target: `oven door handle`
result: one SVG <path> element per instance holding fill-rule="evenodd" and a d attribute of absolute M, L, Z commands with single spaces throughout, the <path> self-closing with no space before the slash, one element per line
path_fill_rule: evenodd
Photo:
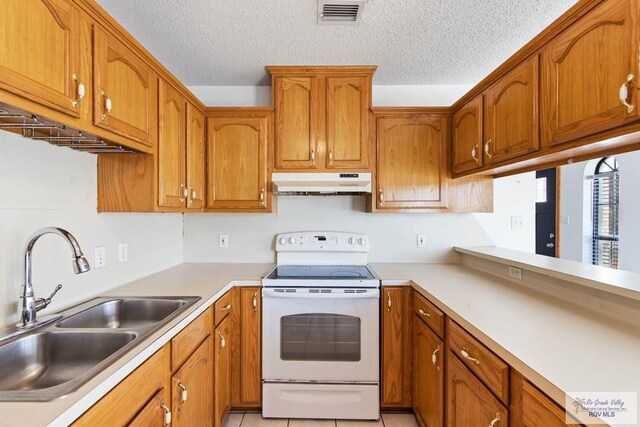
<path fill-rule="evenodd" d="M 366 293 L 310 293 L 306 292 L 302 293 L 294 293 L 278 292 L 273 289 L 263 288 L 262 293 L 263 298 L 285 298 L 289 299 L 295 298 L 318 299 L 371 299 L 380 297 L 380 293 L 378 289 L 368 289 Z"/>

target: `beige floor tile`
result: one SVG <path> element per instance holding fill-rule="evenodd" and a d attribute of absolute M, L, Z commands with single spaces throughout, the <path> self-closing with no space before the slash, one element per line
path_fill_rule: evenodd
<path fill-rule="evenodd" d="M 372 421 L 346 420 L 337 420 L 337 427 L 384 427 L 382 419 L 378 419 L 380 420 Z"/>
<path fill-rule="evenodd" d="M 324 420 L 302 419 L 290 419 L 288 427 L 336 427 L 336 420 Z"/>
<path fill-rule="evenodd" d="M 225 420 L 225 422 L 224 427 L 240 427 L 241 425 L 244 414 L 244 412 L 233 412 L 228 415 L 226 422 Z"/>
<path fill-rule="evenodd" d="M 413 414 L 397 414 L 383 413 L 382 416 L 384 424 L 384 427 L 418 427 L 417 420 Z"/>
<path fill-rule="evenodd" d="M 246 413 L 242 421 L 241 427 L 287 427 L 288 423 L 288 419 L 263 419 L 260 413 Z"/>

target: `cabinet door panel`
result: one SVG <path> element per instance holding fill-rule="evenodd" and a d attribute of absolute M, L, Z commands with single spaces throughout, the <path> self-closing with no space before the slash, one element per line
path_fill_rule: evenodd
<path fill-rule="evenodd" d="M 371 101 L 370 102 L 369 77 L 326 77 L 326 119 L 327 145 L 326 168 L 353 168 L 360 169 L 369 167 L 368 114 Z"/>
<path fill-rule="evenodd" d="M 446 207 L 446 184 L 447 118 L 417 117 L 415 118 L 382 118 L 378 120 L 378 157 L 377 161 L 378 189 L 377 208 L 393 208 Z"/>
<path fill-rule="evenodd" d="M 638 119 L 638 77 L 637 0 L 615 0 L 602 3 L 549 43 L 542 53 L 542 136 L 544 145 L 551 146 L 619 126 L 627 121 Z M 635 80 L 628 85 L 629 93 L 627 100 L 634 108 L 631 112 L 620 101 L 619 90 L 630 73 Z"/>
<path fill-rule="evenodd" d="M 204 115 L 197 110 L 193 105 L 187 104 L 187 133 L 186 138 L 187 146 L 186 151 L 187 155 L 186 162 L 186 180 L 188 188 L 187 208 L 199 210 L 203 208 L 205 187 L 204 180 L 205 154 L 205 120 Z"/>
<path fill-rule="evenodd" d="M 157 122 L 157 101 L 158 81 L 157 77 L 150 67 L 146 64 L 126 46 L 105 31 L 98 27 L 94 27 L 94 121 L 96 125 L 150 146 L 155 145 L 155 129 Z"/>
<path fill-rule="evenodd" d="M 538 55 L 534 56 L 502 78 L 487 91 L 485 97 L 485 133 L 484 162 L 490 164 L 496 163 L 532 152 L 537 151 L 539 147 L 538 124 Z"/>
<path fill-rule="evenodd" d="M 407 339 L 410 331 L 408 323 L 410 319 L 408 304 L 410 288 L 402 287 L 384 287 L 382 291 L 382 367 L 381 390 L 381 406 L 390 408 L 397 407 L 411 407 L 410 379 L 411 353 L 408 349 Z"/>
<path fill-rule="evenodd" d="M 269 117 L 238 117 L 236 118 L 209 118 L 208 127 L 209 137 L 207 143 L 208 168 L 207 209 L 243 209 L 264 210 L 268 209 L 267 164 L 267 152 L 269 133 Z"/>
<path fill-rule="evenodd" d="M 213 388 L 214 384 L 212 376 L 213 372 L 213 340 L 210 335 L 172 377 L 172 402 L 173 426 L 193 426 L 198 425 L 211 426 L 213 418 Z M 186 388 L 186 400 L 183 400 L 183 392 Z"/>
<path fill-rule="evenodd" d="M 230 410 L 231 394 L 231 378 L 230 341 L 232 334 L 232 319 L 229 315 L 214 331 L 214 359 L 215 363 L 214 368 L 215 419 L 213 427 L 220 427 L 222 426 Z"/>
<path fill-rule="evenodd" d="M 318 157 L 318 141 L 320 137 L 320 104 L 319 79 L 314 76 L 304 76 L 294 77 L 275 77 L 274 88 L 275 124 L 275 169 L 300 168 L 316 168 Z"/>
<path fill-rule="evenodd" d="M 476 169 L 482 167 L 483 163 L 483 96 L 479 95 L 453 114 L 453 168 L 455 173 L 460 173 Z"/>
<path fill-rule="evenodd" d="M 442 426 L 444 419 L 444 343 L 417 315 L 414 320 L 414 338 L 413 347 L 414 351 L 413 396 L 413 405 L 416 416 L 424 426 Z"/>
<path fill-rule="evenodd" d="M 489 425 L 494 419 L 499 418 L 498 426 L 509 426 L 508 410 L 453 354 L 449 353 L 447 357 L 447 427 L 465 427 L 479 425 Z"/>
<path fill-rule="evenodd" d="M 163 207 L 173 207 L 180 208 L 185 206 L 185 185 L 186 181 L 185 158 L 186 149 L 185 138 L 185 115 L 186 103 L 181 94 L 168 83 L 161 81 L 159 99 L 160 111 L 159 120 L 158 169 L 158 179 L 159 205 Z"/>
<path fill-rule="evenodd" d="M 80 15 L 73 3 L 67 0 L 3 0 L 0 16 L 0 88 L 17 94 L 75 117 L 79 117 L 79 106 L 73 102 L 78 96 L 78 82 L 88 83 L 89 76 L 80 75 Z"/>
<path fill-rule="evenodd" d="M 261 361 L 261 295 L 260 288 L 250 287 L 240 287 L 241 309 L 241 317 L 240 321 L 241 331 L 241 343 L 240 347 L 241 357 L 241 383 L 240 398 L 243 405 L 260 405 L 262 388 Z"/>

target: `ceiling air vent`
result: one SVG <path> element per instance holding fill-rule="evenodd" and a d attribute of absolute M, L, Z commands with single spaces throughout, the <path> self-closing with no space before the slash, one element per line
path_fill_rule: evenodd
<path fill-rule="evenodd" d="M 360 20 L 366 1 L 367 0 L 318 0 L 318 23 L 328 25 L 356 25 Z"/>

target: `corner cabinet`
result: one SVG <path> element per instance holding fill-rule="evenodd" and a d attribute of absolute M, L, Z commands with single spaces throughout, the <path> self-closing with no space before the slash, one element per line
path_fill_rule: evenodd
<path fill-rule="evenodd" d="M 369 134 L 369 112 L 371 100 L 372 76 L 376 67 L 370 66 L 324 67 L 270 66 L 266 67 L 273 77 L 273 100 L 275 119 L 275 160 L 274 169 L 278 171 L 329 170 L 342 170 L 365 171 L 371 167 L 371 152 Z"/>
<path fill-rule="evenodd" d="M 553 146 L 585 136 L 620 126 L 626 122 L 638 119 L 638 2 L 634 0 L 611 0 L 603 2 L 585 15 L 549 43 L 542 52 L 542 91 L 542 138 L 544 146 Z"/>
<path fill-rule="evenodd" d="M 208 138 L 207 143 L 207 182 L 206 211 L 215 211 L 228 212 L 232 211 L 271 212 L 271 190 L 270 185 L 272 126 L 272 116 L 271 109 L 252 109 L 207 109 Z"/>
<path fill-rule="evenodd" d="M 0 88 L 8 91 L 74 117 L 80 117 L 79 103 L 75 101 L 80 98 L 79 85 L 88 83 L 90 76 L 81 74 L 80 48 L 80 11 L 70 0 L 3 0 L 0 21 L 1 34 L 0 41 Z"/>
<path fill-rule="evenodd" d="M 481 94 L 467 103 L 453 114 L 452 138 L 453 156 L 453 170 L 454 174 L 458 174 L 483 167 L 483 131 L 484 127 L 483 118 L 483 96 Z"/>
<path fill-rule="evenodd" d="M 94 25 L 94 124 L 100 127 L 149 146 L 155 146 L 157 135 L 156 129 L 157 123 L 158 77 L 148 64 L 139 57 L 122 42 L 100 27 Z"/>

